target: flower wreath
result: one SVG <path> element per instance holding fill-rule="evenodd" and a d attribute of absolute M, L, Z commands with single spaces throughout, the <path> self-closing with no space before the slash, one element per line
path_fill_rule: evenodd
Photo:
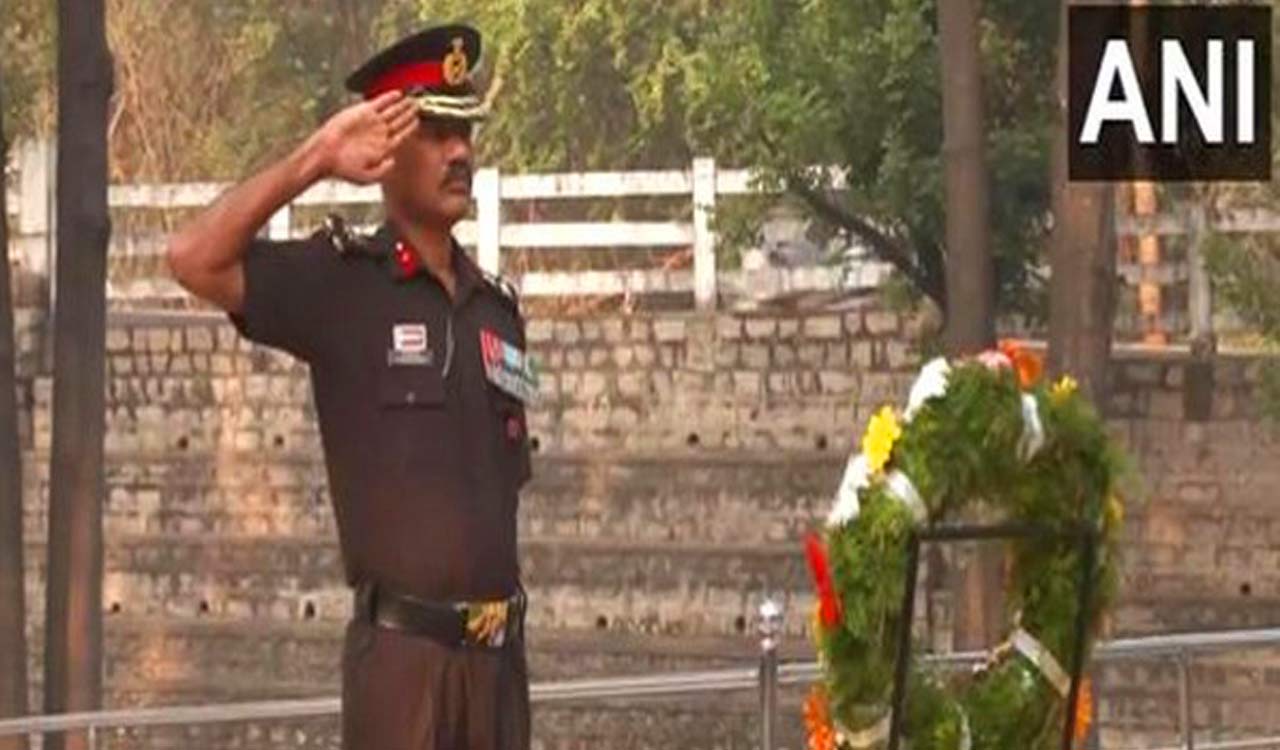
<path fill-rule="evenodd" d="M 1122 463 L 1102 424 L 1069 376 L 1045 387 L 1038 356 L 1005 342 L 1000 348 L 954 364 L 940 357 L 923 366 L 902 415 L 887 405 L 871 418 L 859 452 L 850 457 L 823 534 L 810 534 L 805 547 L 818 594 L 811 628 L 824 675 L 804 704 L 809 750 L 859 750 L 884 746 L 889 734 L 892 686 L 909 539 L 912 529 L 945 521 L 977 501 L 1007 520 L 1065 527 L 1083 522 L 1098 531 L 1086 640 L 1091 642 L 1116 587 L 1115 550 L 1124 509 L 1115 491 Z M 1008 543 L 1007 604 L 1015 623 L 1012 634 L 973 675 L 956 677 L 915 667 L 908 678 L 902 733 L 912 750 L 1025 750 L 1057 746 L 1070 684 L 1067 664 L 1074 644 L 1082 557 L 1078 542 L 1016 539 Z M 1086 684 L 1077 703 L 1076 737 L 1086 733 L 1091 694 Z"/>

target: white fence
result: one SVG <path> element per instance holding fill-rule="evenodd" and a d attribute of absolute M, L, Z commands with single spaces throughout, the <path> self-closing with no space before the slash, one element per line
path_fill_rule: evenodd
<path fill-rule="evenodd" d="M 656 293 L 691 293 L 699 310 L 714 310 L 724 297 L 759 300 L 799 293 L 864 290 L 876 287 L 891 273 L 888 265 L 871 261 L 834 266 L 811 266 L 728 272 L 717 265 L 719 242 L 713 220 L 719 199 L 758 193 L 756 174 L 749 170 L 720 170 L 711 159 L 695 159 L 687 170 L 527 175 L 503 175 L 493 168 L 479 170 L 474 181 L 475 218 L 457 226 L 458 241 L 475 249 L 479 265 L 492 272 L 500 270 L 503 249 L 684 249 L 692 252 L 692 270 L 641 269 L 522 273 L 513 279 L 524 296 L 641 295 Z M 1186 288 L 1186 308 L 1167 311 L 1173 322 L 1164 326 L 1176 335 L 1199 338 L 1215 331 L 1212 291 L 1201 257 L 1202 240 L 1214 233 L 1280 233 L 1280 213 L 1272 211 L 1239 211 L 1211 217 L 1202 207 L 1193 206 L 1150 217 L 1119 216 L 1116 229 L 1119 235 L 1187 236 L 1185 260 L 1154 265 L 1122 264 L 1118 270 L 1125 283 Z M 53 153 L 48 145 L 23 143 L 16 154 L 17 186 L 10 184 L 10 209 L 15 212 L 14 246 L 20 263 L 38 275 L 50 275 L 53 263 Z M 677 221 L 505 222 L 503 203 L 517 201 L 550 202 L 618 198 L 686 199 L 688 217 Z M 108 201 L 113 211 L 173 211 L 203 207 L 217 198 L 229 185 L 216 183 L 111 186 Z M 346 209 L 371 207 L 380 201 L 379 189 L 326 181 L 313 187 L 272 218 L 265 232 L 273 238 L 287 238 L 310 228 L 296 226 L 295 213 L 317 208 Z M 148 279 L 110 287 L 111 299 L 183 298 L 183 293 L 167 279 Z M 157 237 L 148 243 L 117 236 L 111 249 L 115 258 L 155 255 L 161 250 Z M 1231 317 L 1218 314 L 1218 328 Z M 841 174 L 832 172 L 833 181 L 838 188 Z"/>
<path fill-rule="evenodd" d="M 750 170 L 719 170 L 712 159 L 696 159 L 688 170 L 528 175 L 502 175 L 494 168 L 479 169 L 474 179 L 475 219 L 459 223 L 454 234 L 463 245 L 475 248 L 478 263 L 489 272 L 499 272 L 502 249 L 691 249 L 693 270 L 647 269 L 525 273 L 513 279 L 524 296 L 539 297 L 574 295 L 639 295 L 655 293 L 691 293 L 699 310 L 715 309 L 721 295 L 760 298 L 805 292 L 876 288 L 890 272 L 888 266 L 874 261 L 842 267 L 765 268 L 753 271 L 725 271 L 717 267 L 718 238 L 713 223 L 718 197 L 756 194 L 756 176 Z M 41 275 L 52 267 L 53 211 L 50 155 L 44 147 L 25 145 L 18 153 L 19 184 L 11 204 L 17 208 L 16 237 L 20 262 Z M 504 222 L 503 203 L 509 201 L 554 201 L 615 198 L 683 198 L 689 201 L 688 219 L 679 221 Z M 215 183 L 111 186 L 107 200 L 112 211 L 173 211 L 207 206 L 230 185 Z M 294 214 L 303 209 L 367 207 L 380 202 L 380 189 L 335 182 L 318 183 L 273 217 L 265 231 L 269 237 L 285 239 L 310 228 L 295 226 Z M 111 250 L 116 257 L 158 254 L 161 247 L 157 242 L 137 243 L 117 237 Z M 112 287 L 111 297 L 142 297 L 136 288 Z M 142 287 L 153 291 L 168 286 L 173 294 L 179 293 L 166 281 L 147 280 Z"/>

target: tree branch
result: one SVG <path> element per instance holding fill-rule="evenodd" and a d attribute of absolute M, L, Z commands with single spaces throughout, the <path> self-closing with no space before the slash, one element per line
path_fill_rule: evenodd
<path fill-rule="evenodd" d="M 928 252 L 920 252 L 920 262 L 913 261 L 908 250 L 895 239 L 882 231 L 863 218 L 830 201 L 818 191 L 794 177 L 787 177 L 785 181 L 788 190 L 802 199 L 817 215 L 845 229 L 866 243 L 877 257 L 890 264 L 907 278 L 923 293 L 945 310 L 946 300 L 945 279 L 940 272 L 941 266 L 940 257 L 927 260 Z"/>

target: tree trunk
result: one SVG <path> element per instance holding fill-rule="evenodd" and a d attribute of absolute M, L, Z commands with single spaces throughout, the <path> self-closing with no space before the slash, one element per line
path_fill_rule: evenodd
<path fill-rule="evenodd" d="M 943 0 L 938 3 L 943 108 L 946 209 L 946 307 L 945 344 L 949 356 L 972 355 L 995 344 L 994 295 L 994 268 L 990 247 L 989 177 L 985 161 L 984 103 L 979 43 L 979 0 Z M 1004 626 L 1003 545 L 981 544 L 976 546 L 970 564 L 961 567 L 956 585 L 954 633 L 956 647 L 967 651 L 985 648 L 1000 640 Z"/>
<path fill-rule="evenodd" d="M 3 119 L 0 115 L 0 662 L 8 666 L 0 670 L 0 718 L 24 716 L 28 713 L 27 656 L 25 628 L 23 494 L 16 396 L 16 352 L 14 332 L 13 300 L 8 255 L 9 240 L 8 235 L 6 193 L 3 165 L 7 164 L 8 144 L 5 138 Z M 26 736 L 0 738 L 0 750 L 26 750 Z M 0 114 L 3 108 L 3 92 L 0 88 Z"/>
<path fill-rule="evenodd" d="M 1056 88 L 1058 103 L 1052 157 L 1052 201 L 1053 223 L 1050 254 L 1051 267 L 1048 370 L 1055 375 L 1069 373 L 1079 382 L 1083 393 L 1093 401 L 1100 413 L 1105 413 L 1108 396 L 1108 367 L 1111 350 L 1116 289 L 1115 191 L 1110 183 L 1070 182 L 1068 178 L 1067 136 L 1067 67 L 1068 45 L 1067 12 L 1070 0 L 1062 0 L 1061 6 Z"/>
<path fill-rule="evenodd" d="M 54 377 L 45 667 L 45 712 L 90 711 L 101 707 L 102 668 L 103 470 L 106 254 L 110 230 L 107 208 L 107 133 L 112 64 L 106 44 L 103 0 L 59 0 L 57 214 L 58 240 L 54 321 Z M 50 736 L 49 748 L 87 748 L 87 736 Z"/>
<path fill-rule="evenodd" d="M 985 133 L 983 91 L 979 44 L 979 0 L 949 0 L 937 3 L 941 53 L 946 205 L 946 277 L 947 299 L 945 337 L 950 355 L 973 354 L 995 344 L 994 297 L 994 268 L 990 247 L 989 179 L 985 159 Z"/>

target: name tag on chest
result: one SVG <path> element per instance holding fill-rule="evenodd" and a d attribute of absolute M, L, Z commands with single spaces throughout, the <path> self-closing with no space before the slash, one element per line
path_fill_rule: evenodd
<path fill-rule="evenodd" d="M 495 331 L 486 328 L 480 331 L 481 352 L 486 378 L 501 390 L 527 404 L 534 402 L 538 395 L 538 377 L 535 365 L 530 357 L 516 346 L 504 340 Z"/>
<path fill-rule="evenodd" d="M 392 327 L 392 346 L 388 351 L 388 365 L 399 365 L 425 366 L 433 363 L 433 356 L 429 346 L 427 325 L 423 323 L 398 323 Z"/>

